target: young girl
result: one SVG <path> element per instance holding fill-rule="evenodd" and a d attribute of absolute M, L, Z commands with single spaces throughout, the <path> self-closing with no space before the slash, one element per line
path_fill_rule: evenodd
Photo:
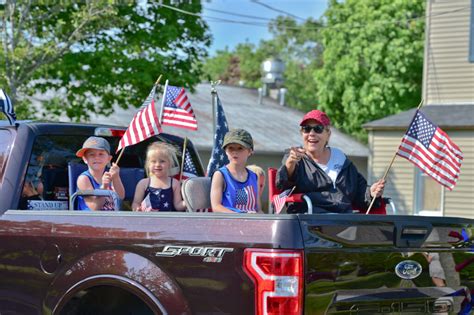
<path fill-rule="evenodd" d="M 119 175 L 120 169 L 115 163 L 111 166 L 110 170 L 106 172 L 106 167 L 110 162 L 112 158 L 110 154 L 110 145 L 106 139 L 92 136 L 85 141 L 82 148 L 76 152 L 76 156 L 81 157 L 84 162 L 88 166 L 88 170 L 82 173 L 77 180 L 77 190 L 109 189 L 115 191 L 118 195 L 120 199 L 124 199 L 125 191 Z M 110 197 L 96 197 L 92 196 L 86 197 L 78 196 L 78 210 L 114 210 L 114 204 Z"/>
<path fill-rule="evenodd" d="M 174 147 L 168 144 L 155 142 L 150 145 L 147 150 L 145 167 L 148 177 L 140 181 L 137 185 L 132 206 L 132 210 L 137 211 L 181 211 L 185 210 L 185 205 L 180 192 L 180 182 L 170 177 L 170 172 L 173 167 L 178 165 Z"/>
<path fill-rule="evenodd" d="M 255 213 L 261 209 L 258 191 L 257 175 L 246 168 L 246 163 L 253 151 L 253 140 L 250 134 L 246 131 L 242 129 L 235 129 L 228 132 L 224 138 L 223 147 L 229 160 L 229 164 L 221 168 L 213 174 L 211 185 L 211 203 L 213 212 L 238 213 Z"/>

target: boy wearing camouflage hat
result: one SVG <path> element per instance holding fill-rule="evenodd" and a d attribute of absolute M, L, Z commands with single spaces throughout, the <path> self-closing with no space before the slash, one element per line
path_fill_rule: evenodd
<path fill-rule="evenodd" d="M 258 191 L 258 182 L 257 175 L 246 168 L 247 160 L 253 152 L 253 140 L 250 134 L 246 130 L 240 129 L 233 129 L 226 134 L 224 138 L 223 146 L 230 163 L 222 167 L 213 174 L 211 188 L 211 203 L 213 212 L 234 213 L 255 213 L 261 209 Z"/>

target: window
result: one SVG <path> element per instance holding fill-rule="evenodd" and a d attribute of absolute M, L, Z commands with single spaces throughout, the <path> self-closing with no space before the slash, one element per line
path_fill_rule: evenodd
<path fill-rule="evenodd" d="M 23 186 L 22 196 L 19 203 L 18 209 L 47 210 L 67 210 L 69 205 L 69 178 L 67 166 L 69 162 L 82 164 L 82 160 L 75 155 L 77 150 L 81 148 L 88 136 L 66 135 L 44 135 L 36 137 Z M 119 163 L 122 171 L 128 168 L 134 168 L 143 169 L 145 162 L 146 151 L 149 144 L 155 141 L 163 141 L 171 144 L 176 148 L 178 160 L 181 160 L 182 152 L 182 145 L 171 136 L 158 135 L 133 146 L 127 147 Z M 183 171 L 185 175 L 190 172 L 200 177 L 204 174 L 198 157 L 193 151 L 189 149 Z M 124 183 L 126 190 L 126 197 L 122 205 L 122 209 L 129 210 L 135 188 L 136 182 Z M 116 137 L 105 137 L 110 143 L 113 155 L 120 139 Z M 0 134 L 0 158 L 3 147 L 2 143 L 8 138 Z"/>
<path fill-rule="evenodd" d="M 474 0 L 471 0 L 471 8 L 470 23 L 469 42 L 469 62 L 474 63 Z"/>
<path fill-rule="evenodd" d="M 416 175 L 415 188 L 415 214 L 423 215 L 438 216 L 443 216 L 443 204 L 444 190 L 442 185 L 441 185 L 429 176 L 425 174 L 416 167 L 415 177 Z"/>
<path fill-rule="evenodd" d="M 4 129 L 0 129 L 0 184 L 3 180 L 3 178 L 6 166 L 13 142 L 14 136 L 14 132 L 11 130 Z"/>
<path fill-rule="evenodd" d="M 79 160 L 75 155 L 76 150 L 81 147 L 86 137 L 70 136 L 46 136 L 38 136 L 35 141 L 30 159 L 18 209 L 29 209 L 40 210 L 44 209 L 61 210 L 68 209 L 68 183 L 67 162 Z"/>

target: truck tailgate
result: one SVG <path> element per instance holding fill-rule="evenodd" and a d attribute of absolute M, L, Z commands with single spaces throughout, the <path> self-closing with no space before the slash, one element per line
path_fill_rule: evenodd
<path fill-rule="evenodd" d="M 349 215 L 299 215 L 305 247 L 305 314 L 473 314 L 471 296 L 474 292 L 474 220 L 444 217 L 440 218 L 407 216 Z"/>

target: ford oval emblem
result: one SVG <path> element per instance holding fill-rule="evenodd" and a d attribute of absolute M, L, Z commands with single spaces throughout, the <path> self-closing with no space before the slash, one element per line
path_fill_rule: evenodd
<path fill-rule="evenodd" d="M 400 278 L 409 280 L 417 278 L 422 272 L 422 268 L 421 264 L 415 261 L 411 260 L 406 260 L 397 264 L 395 268 L 395 272 Z"/>

